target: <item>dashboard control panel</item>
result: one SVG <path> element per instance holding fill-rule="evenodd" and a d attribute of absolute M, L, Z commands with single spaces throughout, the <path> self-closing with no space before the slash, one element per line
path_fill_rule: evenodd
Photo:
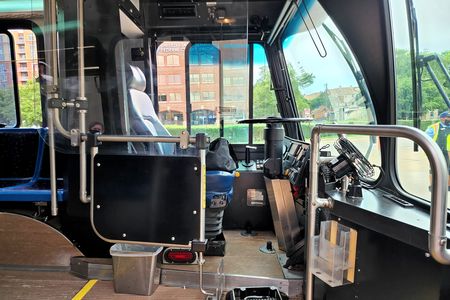
<path fill-rule="evenodd" d="M 307 178 L 307 174 L 308 170 L 310 153 L 310 145 L 307 143 L 295 140 L 289 139 L 287 144 L 288 144 L 285 152 L 283 158 L 283 164 L 284 174 L 290 181 L 294 186 L 303 186 L 305 178 Z"/>

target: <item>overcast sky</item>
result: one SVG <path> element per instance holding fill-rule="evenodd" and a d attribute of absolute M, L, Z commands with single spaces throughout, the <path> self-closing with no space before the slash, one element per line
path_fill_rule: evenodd
<path fill-rule="evenodd" d="M 316 49 L 307 32 L 303 32 L 287 41 L 289 45 L 287 48 L 291 51 L 285 51 L 287 61 L 294 65 L 298 64 L 303 67 L 306 72 L 314 73 L 315 77 L 313 85 L 304 89 L 303 94 L 309 94 L 324 90 L 326 85 L 330 88 L 335 88 L 341 86 L 357 86 L 356 82 L 349 68 L 338 50 L 328 36 L 325 31 L 318 29 L 328 53 L 327 57 L 321 58 L 318 54 Z M 419 27 L 419 44 L 421 51 L 440 52 L 450 50 L 450 0 L 414 0 Z M 391 0 L 392 19 L 394 30 L 394 43 L 396 48 L 409 49 L 409 39 L 405 5 L 405 1 L 401 0 Z M 256 58 L 255 64 L 262 63 L 262 60 Z"/>

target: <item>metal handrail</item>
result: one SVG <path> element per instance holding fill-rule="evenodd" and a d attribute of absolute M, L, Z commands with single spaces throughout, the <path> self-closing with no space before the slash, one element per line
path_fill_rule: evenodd
<path fill-rule="evenodd" d="M 324 133 L 345 134 L 368 135 L 383 137 L 398 137 L 410 139 L 422 147 L 430 163 L 434 182 L 431 193 L 430 218 L 429 245 L 429 251 L 432 257 L 439 263 L 449 265 L 450 263 L 450 249 L 447 249 L 446 227 L 447 219 L 447 185 L 448 171 L 445 159 L 438 145 L 429 138 L 424 132 L 412 127 L 393 125 L 363 125 L 359 126 L 349 125 L 317 125 L 312 129 L 311 140 L 310 172 L 309 174 L 310 186 L 308 206 L 307 251 L 306 280 L 306 300 L 313 300 L 313 276 L 312 272 L 313 256 L 313 247 L 312 242 L 315 231 L 315 219 L 317 207 L 330 207 L 330 201 L 318 198 L 318 178 L 319 156 L 319 148 L 320 134 Z"/>

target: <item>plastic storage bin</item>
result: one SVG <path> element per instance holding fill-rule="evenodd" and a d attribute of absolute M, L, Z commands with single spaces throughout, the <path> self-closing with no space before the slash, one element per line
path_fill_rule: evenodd
<path fill-rule="evenodd" d="M 162 251 L 164 247 L 157 247 L 129 244 L 114 244 L 110 249 L 110 253 L 113 259 L 113 272 L 114 288 L 116 293 L 121 293 L 143 295 L 151 295 L 156 289 L 159 284 L 160 269 L 157 265 L 158 256 Z"/>
<path fill-rule="evenodd" d="M 320 235 L 314 237 L 314 261 L 312 270 L 313 274 L 332 287 L 340 286 L 354 282 L 354 270 L 356 254 L 356 231 L 335 221 L 325 221 L 320 223 Z"/>

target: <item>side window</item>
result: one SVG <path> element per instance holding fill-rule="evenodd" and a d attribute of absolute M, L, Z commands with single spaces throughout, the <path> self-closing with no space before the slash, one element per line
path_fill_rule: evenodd
<path fill-rule="evenodd" d="M 6 45 L 4 41 L 9 40 L 7 35 L 2 34 L 2 52 L 4 57 L 2 65 L 6 67 L 1 67 L 2 77 L 7 78 L 10 85 L 10 92 L 12 96 L 9 96 L 11 105 L 15 106 L 13 88 L 12 63 L 15 64 L 18 92 L 19 96 L 20 122 L 19 127 L 38 127 L 42 126 L 42 119 L 41 98 L 40 85 L 39 80 L 44 80 L 39 75 L 39 70 L 37 56 L 36 38 L 34 34 L 31 30 L 9 30 L 13 40 L 15 58 L 15 62 L 12 62 L 10 53 L 6 51 Z M 14 107 L 14 111 L 18 108 Z"/>
<path fill-rule="evenodd" d="M 450 64 L 450 41 L 448 33 L 442 29 L 448 27 L 448 19 L 445 12 L 450 11 L 450 2 L 446 0 L 435 0 L 430 8 L 430 2 L 423 0 L 415 0 L 411 1 L 390 1 L 393 30 L 395 61 L 397 112 L 397 124 L 415 127 L 425 132 L 433 140 L 437 143 L 449 164 L 450 136 L 450 113 L 444 98 L 450 98 L 450 79 L 448 75 Z M 432 184 L 428 160 L 423 150 L 415 146 L 410 140 L 402 139 L 397 139 L 396 147 L 397 151 L 396 159 L 398 180 L 404 190 L 427 201 L 431 199 L 430 189 Z M 410 49 L 409 31 L 414 34 L 417 29 L 416 49 Z M 408 17 L 411 17 L 417 27 L 411 30 L 408 26 Z M 413 6 L 408 8 L 405 2 L 409 2 Z M 417 64 L 412 67 L 412 58 Z M 433 10 L 433 17 L 429 14 Z M 448 181 L 450 189 L 450 176 Z"/>
<path fill-rule="evenodd" d="M 269 68 L 266 55 L 263 47 L 259 44 L 253 44 L 253 118 L 265 118 L 271 116 L 279 117 L 280 115 L 278 110 L 276 97 L 272 86 Z M 264 144 L 264 132 L 265 124 L 253 124 L 253 144 Z"/>
<path fill-rule="evenodd" d="M 0 34 L 0 128 L 5 127 L 14 127 L 17 123 L 16 114 L 16 110 L 14 92 L 14 86 L 12 65 L 11 52 L 11 42 L 9 37 L 5 34 Z"/>

